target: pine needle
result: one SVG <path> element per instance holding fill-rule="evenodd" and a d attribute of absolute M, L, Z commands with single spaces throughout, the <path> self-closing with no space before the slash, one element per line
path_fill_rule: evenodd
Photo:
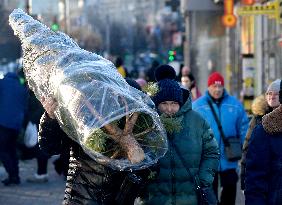
<path fill-rule="evenodd" d="M 155 96 L 158 92 L 159 91 L 159 87 L 158 87 L 157 83 L 151 82 L 149 82 L 142 90 L 145 92 L 151 97 Z"/>
<path fill-rule="evenodd" d="M 175 132 L 180 132 L 180 131 L 182 128 L 181 122 L 180 120 L 176 118 L 170 117 L 163 115 L 160 116 L 161 121 L 165 128 L 167 132 L 167 133 L 171 134 Z"/>
<path fill-rule="evenodd" d="M 96 130 L 91 133 L 91 134 L 87 139 L 85 145 L 92 150 L 93 150 L 97 152 L 101 152 L 99 153 L 106 151 L 106 145 L 107 135 L 100 129 L 96 129 Z"/>

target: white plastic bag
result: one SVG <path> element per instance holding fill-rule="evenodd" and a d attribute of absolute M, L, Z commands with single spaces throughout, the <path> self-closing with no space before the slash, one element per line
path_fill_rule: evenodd
<path fill-rule="evenodd" d="M 26 146 L 26 147 L 30 148 L 36 145 L 37 143 L 38 132 L 36 124 L 31 123 L 33 122 L 28 122 L 25 132 L 24 137 L 24 143 Z"/>

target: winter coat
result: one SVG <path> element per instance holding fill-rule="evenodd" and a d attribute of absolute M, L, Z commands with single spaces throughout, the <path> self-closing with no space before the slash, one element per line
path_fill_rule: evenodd
<path fill-rule="evenodd" d="M 207 122 L 197 113 L 191 109 L 191 99 L 189 98 L 176 114 L 175 118 L 181 121 L 181 128 L 180 132 L 175 132 L 172 134 L 168 134 L 169 148 L 165 156 L 159 160 L 160 166 L 159 174 L 156 180 L 147 187 L 147 195 L 145 199 L 145 204 L 160 205 L 169 205 L 173 204 L 182 205 L 197 205 L 197 199 L 193 180 L 187 172 L 175 149 L 175 145 L 183 157 L 186 161 L 186 163 L 193 175 L 199 174 L 199 178 L 203 186 L 209 186 L 212 184 L 215 172 L 218 166 L 219 154 L 217 143 Z"/>
<path fill-rule="evenodd" d="M 63 204 L 82 205 L 87 204 L 112 205 L 116 203 L 113 202 L 115 195 L 118 191 L 123 178 L 123 173 L 111 169 L 98 163 L 85 154 L 81 147 L 64 133 L 60 127 L 57 121 L 48 117 L 48 114 L 44 113 L 41 119 L 39 131 L 39 145 L 42 150 L 50 155 L 59 154 L 62 152 L 68 152 L 71 147 L 69 169 L 67 179 L 64 201 Z"/>
<path fill-rule="evenodd" d="M 44 113 L 40 121 L 39 134 L 39 146 L 44 153 L 49 155 L 64 154 L 70 150 L 70 154 L 69 167 L 64 200 L 63 204 L 66 205 L 96 205 L 116 205 L 115 198 L 128 172 L 124 171 L 117 171 L 98 163 L 88 156 L 85 153 L 78 143 L 70 139 L 60 127 L 57 121 L 48 117 L 48 113 Z M 158 167 L 153 165 L 147 169 L 132 171 L 132 173 L 142 178 L 142 184 L 149 183 L 151 174 L 157 171 Z M 136 195 L 137 193 L 132 194 L 130 192 L 129 195 Z M 143 190 L 134 190 L 140 192 Z M 129 203 L 125 205 L 130 205 Z"/>
<path fill-rule="evenodd" d="M 282 132 L 282 104 L 278 108 L 263 117 L 262 124 L 258 125 L 254 130 L 252 134 L 246 159 L 246 186 L 245 193 L 246 205 L 281 205 L 282 203 Z"/>
<path fill-rule="evenodd" d="M 27 111 L 27 106 L 28 94 L 27 90 L 25 86 L 21 84 L 17 74 L 13 73 L 7 73 L 4 77 L 4 78 L 0 80 L 0 114 L 1 112 L 0 119 L 0 126 L 2 126 L 6 128 L 13 129 L 18 131 L 22 128 L 24 119 L 25 112 Z"/>
<path fill-rule="evenodd" d="M 244 190 L 245 188 L 246 160 L 246 156 L 248 149 L 249 142 L 253 130 L 256 125 L 260 124 L 263 116 L 264 115 L 269 112 L 271 108 L 268 105 L 264 95 L 260 95 L 254 100 L 251 107 L 253 115 L 249 125 L 243 146 L 242 151 L 242 155 L 240 171 L 241 189 Z"/>
<path fill-rule="evenodd" d="M 230 169 L 236 169 L 238 166 L 238 162 L 234 162 L 228 161 L 224 153 L 224 144 L 221 138 L 218 126 L 213 115 L 210 107 L 207 100 L 211 100 L 215 111 L 221 123 L 224 133 L 226 137 L 238 137 L 241 139 L 241 143 L 243 144 L 248 127 L 248 121 L 249 121 L 243 106 L 235 97 L 229 95 L 225 89 L 223 95 L 221 102 L 218 106 L 211 98 L 208 91 L 201 97 L 193 103 L 193 110 L 201 114 L 201 115 L 209 124 L 212 129 L 216 139 L 219 145 L 220 153 L 220 158 L 219 171 L 224 171 Z"/>
<path fill-rule="evenodd" d="M 29 90 L 28 107 L 28 111 L 26 117 L 26 125 L 29 121 L 37 125 L 39 125 L 40 119 L 44 112 L 44 109 L 42 105 L 38 99 L 36 97 L 33 91 Z"/>

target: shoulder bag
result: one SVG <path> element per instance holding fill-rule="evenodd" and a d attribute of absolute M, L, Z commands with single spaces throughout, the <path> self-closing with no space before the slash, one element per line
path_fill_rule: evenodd
<path fill-rule="evenodd" d="M 210 100 L 208 100 L 208 103 L 211 109 L 213 115 L 217 124 L 220 134 L 224 144 L 224 148 L 225 156 L 227 157 L 228 161 L 235 162 L 233 161 L 237 161 L 241 159 L 242 151 L 242 147 L 240 142 L 240 138 L 235 136 L 235 137 L 233 136 L 226 138 L 222 128 L 222 126 L 218 117 Z"/>

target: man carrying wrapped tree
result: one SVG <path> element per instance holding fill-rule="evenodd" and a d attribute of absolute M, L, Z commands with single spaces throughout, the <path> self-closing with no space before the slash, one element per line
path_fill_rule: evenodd
<path fill-rule="evenodd" d="M 120 204 L 115 200 L 120 188 L 128 172 L 117 171 L 98 163 L 85 154 L 81 147 L 75 142 L 68 137 L 66 135 L 60 127 L 55 117 L 54 112 L 58 106 L 57 102 L 50 98 L 46 100 L 42 100 L 46 112 L 41 119 L 39 135 L 39 142 L 42 149 L 46 152 L 52 154 L 56 154 L 69 151 L 69 148 L 71 148 L 70 156 L 71 155 L 67 180 L 64 200 L 63 204 L 66 205 L 94 204 L 109 205 Z M 139 175 L 137 176 L 142 176 L 143 183 L 147 183 L 149 174 L 156 171 L 154 166 L 149 169 L 133 172 Z M 133 201 L 122 202 L 122 204 L 127 205 L 133 204 Z M 130 195 L 136 195 L 139 193 L 127 193 Z M 124 196 L 125 199 L 132 196 Z M 133 192 L 137 190 L 130 190 Z"/>
<path fill-rule="evenodd" d="M 139 170 L 143 170 L 155 164 L 167 151 L 167 142 L 166 135 L 157 113 L 154 109 L 154 105 L 150 98 L 142 92 L 128 85 L 111 62 L 93 53 L 81 49 L 71 38 L 60 32 L 54 32 L 19 9 L 12 12 L 9 18 L 10 24 L 22 43 L 24 72 L 29 86 L 43 105 L 47 112 L 43 115 L 39 132 L 40 143 L 43 150 L 56 152 L 61 149 L 67 144 L 71 144 L 70 168 L 64 204 L 116 204 L 120 184 L 123 179 L 120 175 Z M 122 197 L 124 204 L 130 201 Z M 130 200 L 134 200 L 134 196 L 131 196 Z M 67 141 L 61 137 L 67 137 Z M 135 189 L 134 194 L 138 193 Z"/>

